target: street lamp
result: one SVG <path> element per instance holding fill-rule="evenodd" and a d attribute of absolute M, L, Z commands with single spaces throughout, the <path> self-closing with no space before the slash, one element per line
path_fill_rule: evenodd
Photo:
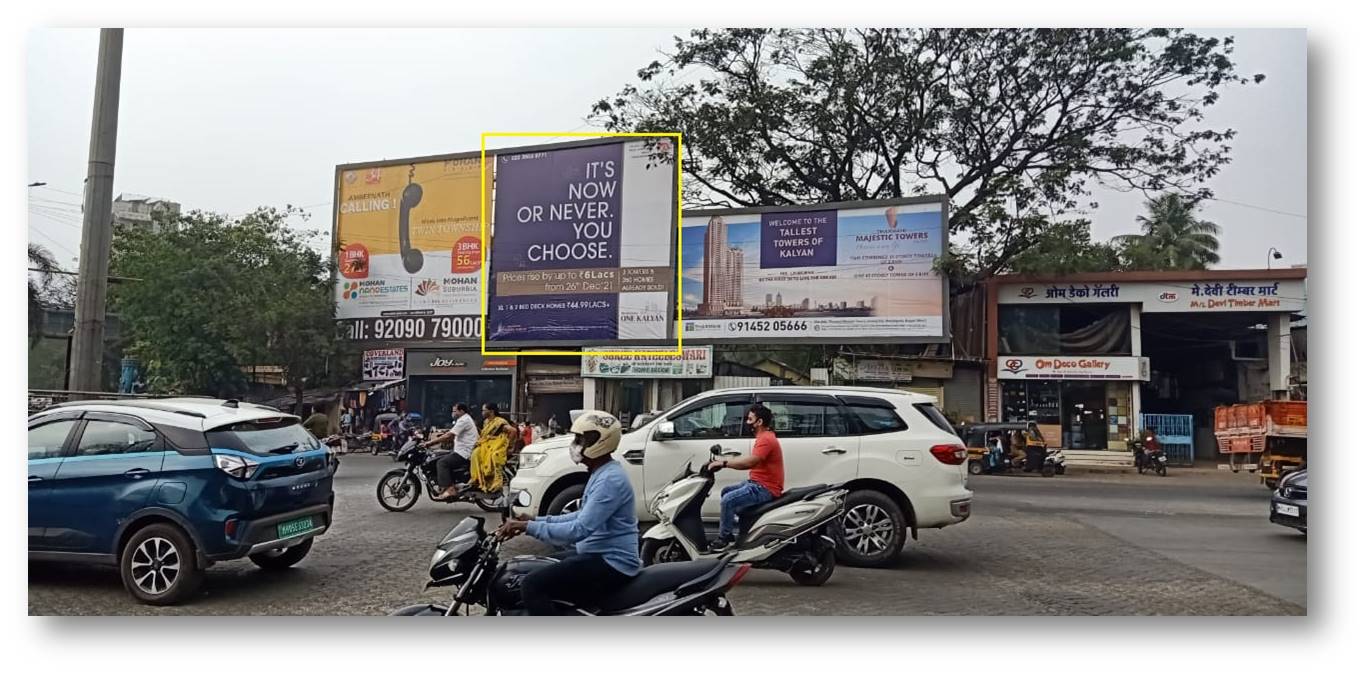
<path fill-rule="evenodd" d="M 1266 267 L 1271 269 L 1271 264 L 1272 260 L 1279 260 L 1283 257 L 1281 253 L 1275 247 L 1271 247 L 1268 252 L 1268 258 L 1266 261 Z"/>

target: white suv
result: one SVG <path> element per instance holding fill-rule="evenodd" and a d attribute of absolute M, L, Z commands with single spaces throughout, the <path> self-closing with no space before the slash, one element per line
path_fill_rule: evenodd
<path fill-rule="evenodd" d="M 797 387 L 719 389 L 692 397 L 624 436 L 615 457 L 624 464 L 634 487 L 639 519 L 645 523 L 654 517 L 645 509 L 650 497 L 671 481 L 688 461 L 697 467 L 709 459 L 714 445 L 730 457 L 749 454 L 754 438 L 744 422 L 747 408 L 758 401 L 773 410 L 775 431 L 782 447 L 786 489 L 822 483 L 845 483 L 849 490 L 844 518 L 844 536 L 838 542 L 840 561 L 851 565 L 880 566 L 893 562 L 905 544 L 907 533 L 917 538 L 918 529 L 947 527 L 969 518 L 972 494 L 966 487 L 966 449 L 929 396 L 889 389 L 833 386 Z M 584 468 L 571 462 L 567 449 L 571 435 L 530 444 L 521 454 L 521 464 L 511 488 L 526 490 L 532 498 L 527 512 L 538 515 L 555 514 L 576 509 L 588 477 Z M 747 478 L 746 471 L 726 470 L 718 472 L 715 486 L 701 513 L 708 520 L 718 520 L 721 488 Z"/>

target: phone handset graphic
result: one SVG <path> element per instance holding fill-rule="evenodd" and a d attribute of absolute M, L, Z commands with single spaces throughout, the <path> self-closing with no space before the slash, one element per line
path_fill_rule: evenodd
<path fill-rule="evenodd" d="M 423 191 L 420 185 L 415 183 L 409 183 L 404 189 L 401 197 L 398 224 L 398 230 L 400 253 L 405 270 L 410 274 L 414 274 L 421 270 L 424 261 L 422 252 L 412 247 L 410 232 L 410 213 L 422 200 Z"/>

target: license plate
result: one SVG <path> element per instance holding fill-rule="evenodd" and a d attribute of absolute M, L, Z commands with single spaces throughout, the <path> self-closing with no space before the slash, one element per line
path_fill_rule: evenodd
<path fill-rule="evenodd" d="M 1159 462 L 1167 462 L 1167 457 L 1163 456 L 1159 456 L 1158 458 Z"/>
<path fill-rule="evenodd" d="M 312 517 L 306 517 L 289 521 L 277 525 L 278 538 L 286 538 L 295 536 L 309 531 L 313 529 L 313 522 Z"/>
<path fill-rule="evenodd" d="M 1275 507 L 1278 513 L 1288 516 L 1296 517 L 1300 515 L 1300 511 L 1298 506 L 1282 504 L 1275 504 Z"/>

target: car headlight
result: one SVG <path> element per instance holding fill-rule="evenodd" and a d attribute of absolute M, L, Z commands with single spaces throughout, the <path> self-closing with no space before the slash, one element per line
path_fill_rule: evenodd
<path fill-rule="evenodd" d="M 543 462 L 548 454 L 541 452 L 524 452 L 519 455 L 519 469 L 533 469 Z"/>

